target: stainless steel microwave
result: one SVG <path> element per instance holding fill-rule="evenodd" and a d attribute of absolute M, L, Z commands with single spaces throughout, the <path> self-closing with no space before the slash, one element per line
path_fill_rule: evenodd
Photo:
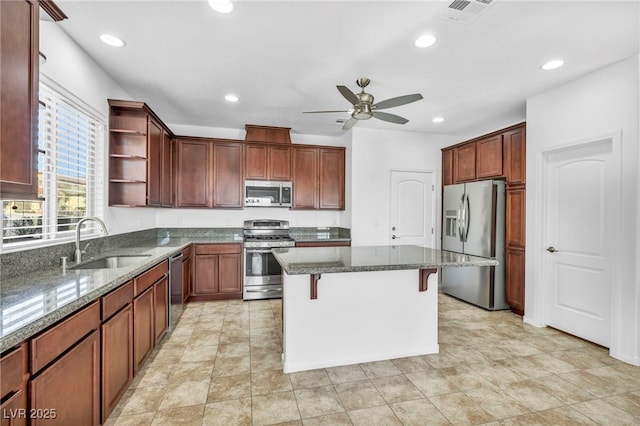
<path fill-rule="evenodd" d="M 247 180 L 245 183 L 245 198 L 244 207 L 292 207 L 292 183 L 287 181 L 263 181 Z"/>

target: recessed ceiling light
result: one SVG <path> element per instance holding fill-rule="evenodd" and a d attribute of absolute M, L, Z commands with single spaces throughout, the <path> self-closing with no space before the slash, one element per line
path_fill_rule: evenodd
<path fill-rule="evenodd" d="M 555 59 L 557 60 L 551 60 L 542 65 L 541 68 L 544 70 L 552 70 L 561 67 L 564 63 L 564 61 L 559 59 Z"/>
<path fill-rule="evenodd" d="M 416 39 L 414 43 L 416 47 L 423 48 L 428 47 L 433 45 L 436 41 L 436 37 L 430 34 L 425 34 Z"/>
<path fill-rule="evenodd" d="M 440 123 L 444 121 L 444 118 L 440 116 L 438 117 L 436 117 L 432 119 L 432 122 L 435 123 Z"/>
<path fill-rule="evenodd" d="M 223 14 L 230 13 L 233 9 L 233 5 L 230 0 L 208 0 L 208 3 L 211 8 L 215 11 L 221 13 L 225 13 Z"/>
<path fill-rule="evenodd" d="M 225 96 L 225 100 L 229 102 L 238 102 L 239 100 L 239 99 L 236 95 L 230 94 L 229 94 Z"/>
<path fill-rule="evenodd" d="M 126 44 L 123 40 L 116 36 L 109 34 L 103 34 L 101 35 L 100 36 L 100 40 L 104 43 L 110 46 L 115 47 L 122 47 Z"/>

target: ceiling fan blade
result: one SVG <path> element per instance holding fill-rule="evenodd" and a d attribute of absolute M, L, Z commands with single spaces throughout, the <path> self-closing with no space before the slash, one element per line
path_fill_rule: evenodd
<path fill-rule="evenodd" d="M 304 111 L 303 113 L 307 114 L 314 113 L 345 113 L 350 112 L 347 110 L 328 110 L 324 111 Z"/>
<path fill-rule="evenodd" d="M 374 117 L 381 120 L 398 124 L 404 124 L 408 122 L 409 120 L 400 116 L 383 112 L 377 112 L 377 111 L 373 113 L 373 117 Z"/>
<path fill-rule="evenodd" d="M 373 109 L 384 109 L 403 105 L 417 101 L 424 98 L 421 94 L 410 94 L 412 95 L 407 95 L 391 98 L 377 103 L 373 105 Z"/>
<path fill-rule="evenodd" d="M 350 129 L 359 121 L 356 119 L 352 118 L 345 122 L 342 128 L 342 130 L 346 130 L 345 131 Z"/>
<path fill-rule="evenodd" d="M 355 105 L 360 102 L 359 98 L 348 88 L 345 86 L 339 85 L 337 86 L 336 86 L 339 91 L 351 104 Z"/>

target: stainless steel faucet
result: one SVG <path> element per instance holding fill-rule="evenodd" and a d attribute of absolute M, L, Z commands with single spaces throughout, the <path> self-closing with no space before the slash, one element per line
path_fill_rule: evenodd
<path fill-rule="evenodd" d="M 104 236 L 108 236 L 108 232 L 104 223 L 100 218 L 91 216 L 93 217 L 86 217 L 79 220 L 76 225 L 76 246 L 75 255 L 74 259 L 76 263 L 81 263 L 83 251 L 82 252 L 80 248 L 80 233 L 81 227 L 84 222 L 90 221 L 94 221 L 98 223 L 101 227 Z"/>

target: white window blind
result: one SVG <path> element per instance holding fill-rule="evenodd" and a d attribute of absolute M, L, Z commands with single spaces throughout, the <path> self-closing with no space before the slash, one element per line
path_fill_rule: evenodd
<path fill-rule="evenodd" d="M 38 126 L 38 146 L 39 150 L 38 169 L 39 197 L 43 197 L 44 201 L 3 201 L 3 248 L 14 244 L 27 245 L 39 241 L 72 238 L 75 230 L 75 223 L 82 217 L 94 215 L 102 210 L 102 190 L 99 184 L 103 168 L 102 163 L 102 150 L 105 124 L 92 114 L 72 101 L 41 83 L 39 92 L 40 104 Z M 83 235 L 92 233 L 96 230 L 94 222 L 86 223 L 87 231 L 83 231 Z"/>

